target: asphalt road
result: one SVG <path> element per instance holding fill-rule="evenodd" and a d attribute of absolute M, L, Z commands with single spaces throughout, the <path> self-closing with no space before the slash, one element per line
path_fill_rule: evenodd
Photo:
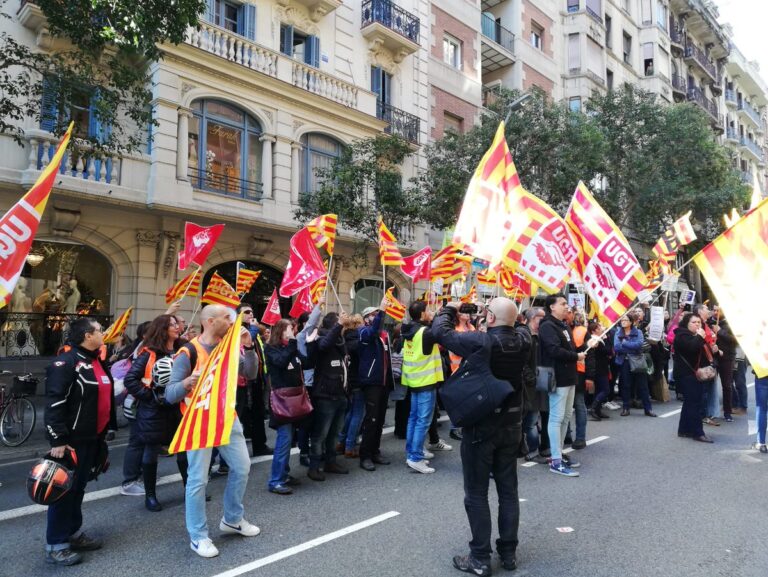
<path fill-rule="evenodd" d="M 395 462 L 372 473 L 358 469 L 356 461 L 341 460 L 352 468 L 349 476 L 331 476 L 322 484 L 307 479 L 296 455 L 290 464 L 304 482 L 291 497 L 266 492 L 269 460 L 254 462 L 246 496 L 246 517 L 263 529 L 258 538 L 220 537 L 218 529 L 225 478 L 211 481 L 208 515 L 212 538 L 222 553 L 215 559 L 202 559 L 189 550 L 185 526 L 181 484 L 172 477 L 176 472 L 174 459 L 161 459 L 160 476 L 170 476 L 157 492 L 166 509 L 159 513 L 145 511 L 142 498 L 118 495 L 123 447 L 113 450 L 113 468 L 97 482 L 90 484 L 84 509 L 85 531 L 106 541 L 103 550 L 87 554 L 83 565 L 54 569 L 43 562 L 45 515 L 27 499 L 23 482 L 29 462 L 0 464 L 0 577 L 60 574 L 75 576 L 140 576 L 231 577 L 238 575 L 286 577 L 391 576 L 417 577 L 460 575 L 451 565 L 451 556 L 466 552 L 469 535 L 465 516 L 458 445 L 450 453 L 439 453 L 432 463 L 438 471 L 432 475 L 412 474 L 404 465 L 403 442 L 387 434 L 382 449 Z M 589 424 L 588 438 L 598 441 L 574 455 L 582 462 L 580 478 L 565 478 L 549 473 L 544 465 L 520 466 L 521 529 L 517 572 L 505 572 L 494 558 L 494 573 L 504 575 L 612 577 L 691 576 L 766 577 L 768 556 L 763 538 L 768 530 L 765 502 L 766 457 L 750 449 L 747 419 L 754 419 L 753 408 L 750 415 L 708 430 L 716 441 L 712 446 L 676 437 L 678 415 L 651 420 L 636 410 L 626 419 L 611 411 L 611 420 Z M 676 411 L 680 403 L 672 402 L 654 408 L 660 414 Z"/>

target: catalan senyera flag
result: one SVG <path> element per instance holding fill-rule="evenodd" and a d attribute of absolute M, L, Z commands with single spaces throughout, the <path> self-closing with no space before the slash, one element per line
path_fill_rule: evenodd
<path fill-rule="evenodd" d="M 256 271 L 245 268 L 244 264 L 238 261 L 237 266 L 236 285 L 235 289 L 238 294 L 243 294 L 248 293 L 255 282 L 261 274 L 261 271 Z"/>
<path fill-rule="evenodd" d="M 388 301 L 384 312 L 398 322 L 402 322 L 407 308 L 395 298 L 393 293 L 394 287 L 390 287 L 386 292 L 386 297 Z"/>
<path fill-rule="evenodd" d="M 444 284 L 449 284 L 457 280 L 465 279 L 468 275 L 471 269 L 471 257 L 462 254 L 460 250 L 454 245 L 450 245 L 443 249 L 433 258 L 431 268 L 431 280 L 439 279 L 443 279 Z"/>
<path fill-rule="evenodd" d="M 617 321 L 630 307 L 640 291 L 645 288 L 646 278 L 624 235 L 596 201 L 583 182 L 579 182 L 565 218 L 573 237 L 580 249 L 576 265 L 577 271 L 583 280 L 586 291 L 596 303 L 603 316 L 612 323 Z"/>
<path fill-rule="evenodd" d="M 175 453 L 225 445 L 229 444 L 231 431 L 235 420 L 235 408 L 240 352 L 240 333 L 242 325 L 242 313 L 221 341 L 210 354 L 191 396 L 191 400 L 171 443 L 168 452 Z"/>
<path fill-rule="evenodd" d="M 478 165 L 468 186 L 452 240 L 459 249 L 485 261 L 497 262 L 510 229 L 508 196 L 510 191 L 521 183 L 505 138 L 505 123 L 500 122 L 492 143 Z"/>
<path fill-rule="evenodd" d="M 478 284 L 486 286 L 492 286 L 496 285 L 497 281 L 497 276 L 495 272 L 489 269 L 487 269 L 477 273 L 476 278 Z"/>
<path fill-rule="evenodd" d="M 316 247 L 319 248 L 325 245 L 327 253 L 332 256 L 334 249 L 337 229 L 338 217 L 336 214 L 325 214 L 315 218 L 306 225 L 311 235 Z"/>
<path fill-rule="evenodd" d="M 691 210 L 677 220 L 668 228 L 664 232 L 651 251 L 659 258 L 669 262 L 674 261 L 678 250 L 680 246 L 684 246 L 696 240 L 696 235 L 690 222 Z"/>
<path fill-rule="evenodd" d="M 202 270 L 199 268 L 183 278 L 167 290 L 165 296 L 165 303 L 169 304 L 180 299 L 185 296 L 195 297 L 199 296 L 200 287 L 202 276 Z"/>
<path fill-rule="evenodd" d="M 107 329 L 103 331 L 103 339 L 105 344 L 109 344 L 116 341 L 125 330 L 132 313 L 133 307 L 129 307 L 126 311 L 119 316 Z"/>
<path fill-rule="evenodd" d="M 310 297 L 313 304 L 317 304 L 321 298 L 325 293 L 327 285 L 327 277 L 322 277 L 313 283 L 309 288 Z"/>
<path fill-rule="evenodd" d="M 662 283 L 664 274 L 659 260 L 652 260 L 648 262 L 649 269 L 646 273 L 646 284 L 645 288 L 652 291 L 659 287 Z"/>
<path fill-rule="evenodd" d="M 67 148 L 73 128 L 72 122 L 62 138 L 49 164 L 44 168 L 31 188 L 0 220 L 0 230 L 4 231 L 2 246 L 0 250 L 0 309 L 8 305 L 24 266 L 55 180 L 59 174 L 60 164 Z"/>
<path fill-rule="evenodd" d="M 239 296 L 229 283 L 216 272 L 214 272 L 203 294 L 201 301 L 204 304 L 220 304 L 229 307 L 235 308 L 240 304 L 241 300 Z"/>
<path fill-rule="evenodd" d="M 475 285 L 473 284 L 470 289 L 468 293 L 460 298 L 461 303 L 472 303 L 476 302 L 477 298 L 477 290 Z"/>
<path fill-rule="evenodd" d="M 768 286 L 768 239 L 768 200 L 763 200 L 760 204 L 698 253 L 693 260 L 700 270 L 727 317 L 730 328 L 747 356 L 758 377 L 768 376 L 768 310 L 755 304 L 756 288 Z"/>
<path fill-rule="evenodd" d="M 502 269 L 499 273 L 499 282 L 506 296 L 511 297 L 525 296 L 526 297 L 534 296 L 538 291 L 538 287 L 528 278 L 524 275 L 518 272 L 506 269 Z"/>
<path fill-rule="evenodd" d="M 385 225 L 381 216 L 378 216 L 378 223 L 379 249 L 380 259 L 380 263 L 385 266 L 402 266 L 405 262 L 397 247 L 397 240 Z"/>

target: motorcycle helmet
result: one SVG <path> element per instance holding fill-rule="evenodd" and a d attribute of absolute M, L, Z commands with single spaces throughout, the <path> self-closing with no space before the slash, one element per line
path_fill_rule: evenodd
<path fill-rule="evenodd" d="M 72 487 L 74 480 L 74 474 L 77 463 L 77 458 L 74 450 L 68 450 L 62 459 L 55 458 L 48 454 L 41 459 L 34 465 L 27 478 L 26 485 L 29 496 L 36 503 L 43 505 L 49 505 L 61 499 Z"/>

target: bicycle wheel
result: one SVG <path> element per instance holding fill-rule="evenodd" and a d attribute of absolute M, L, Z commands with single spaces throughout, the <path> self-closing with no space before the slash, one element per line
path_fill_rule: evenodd
<path fill-rule="evenodd" d="M 34 405 L 26 398 L 18 397 L 12 399 L 4 409 L 0 418 L 0 438 L 5 445 L 12 447 L 18 446 L 28 439 L 34 428 L 36 421 L 36 411 Z"/>

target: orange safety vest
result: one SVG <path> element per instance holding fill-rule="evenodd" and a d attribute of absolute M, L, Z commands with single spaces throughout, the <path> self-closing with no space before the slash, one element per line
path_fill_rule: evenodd
<path fill-rule="evenodd" d="M 577 350 L 583 346 L 586 336 L 587 332 L 587 328 L 583 326 L 575 326 L 572 332 L 573 336 L 574 344 Z M 577 368 L 577 372 L 582 373 L 586 373 L 586 367 L 585 360 L 581 360 L 576 363 Z"/>
<path fill-rule="evenodd" d="M 175 358 L 182 354 L 187 355 L 191 363 L 191 354 L 187 346 L 187 345 L 191 345 L 195 348 L 196 354 L 196 362 L 192 370 L 193 374 L 198 369 L 202 370 L 207 362 L 209 354 L 199 341 L 199 337 L 195 337 L 180 349 L 176 354 Z M 192 402 L 193 390 L 188 393 L 179 405 L 182 415 L 185 414 L 188 407 Z"/>
<path fill-rule="evenodd" d="M 463 358 L 454 353 L 449 351 L 450 369 L 452 375 L 459 367 Z M 475 327 L 471 324 L 469 324 L 469 328 L 463 328 L 462 325 L 458 325 L 455 330 L 458 332 L 472 332 L 476 331 Z"/>
<path fill-rule="evenodd" d="M 143 347 L 139 354 L 139 355 L 146 351 L 149 353 L 149 359 L 145 368 L 144 375 L 142 379 L 143 385 L 147 388 L 152 388 L 152 379 L 151 374 L 152 368 L 156 361 L 157 360 L 156 353 L 147 347 Z"/>

